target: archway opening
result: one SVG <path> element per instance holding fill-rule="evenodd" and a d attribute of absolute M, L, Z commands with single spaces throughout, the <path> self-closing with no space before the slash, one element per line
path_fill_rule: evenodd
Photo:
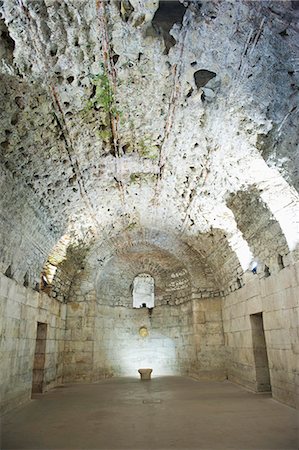
<path fill-rule="evenodd" d="M 133 284 L 133 308 L 138 308 L 142 307 L 153 308 L 155 300 L 154 297 L 154 278 L 150 275 L 145 273 L 141 273 L 135 277 Z"/>

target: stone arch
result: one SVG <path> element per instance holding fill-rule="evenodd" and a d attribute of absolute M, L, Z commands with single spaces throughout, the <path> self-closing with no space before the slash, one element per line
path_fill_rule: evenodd
<path fill-rule="evenodd" d="M 239 229 L 241 230 L 251 249 L 255 260 L 259 261 L 259 268 L 266 266 L 275 271 L 279 270 L 277 260 L 278 254 L 284 257 L 289 253 L 288 244 L 284 233 L 277 219 L 271 211 L 269 207 L 263 200 L 259 190 L 253 189 L 246 191 L 240 191 L 230 197 L 228 201 L 228 207 L 233 211 Z"/>

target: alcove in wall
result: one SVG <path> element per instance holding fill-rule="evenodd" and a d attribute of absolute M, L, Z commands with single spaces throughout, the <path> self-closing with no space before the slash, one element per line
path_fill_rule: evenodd
<path fill-rule="evenodd" d="M 141 273 L 135 277 L 133 284 L 133 308 L 138 308 L 142 307 L 153 308 L 154 306 L 154 278 L 150 275 L 145 273 Z"/>

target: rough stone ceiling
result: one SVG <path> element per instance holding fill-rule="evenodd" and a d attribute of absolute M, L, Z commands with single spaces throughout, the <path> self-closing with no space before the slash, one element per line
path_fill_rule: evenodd
<path fill-rule="evenodd" d="M 43 219 L 56 240 L 67 234 L 76 239 L 103 241 L 134 230 L 159 230 L 181 240 L 200 253 L 202 245 L 195 245 L 201 233 L 209 233 L 212 228 L 222 230 L 241 262 L 240 249 L 247 245 L 227 204 L 230 194 L 255 188 L 278 221 L 282 215 L 276 199 L 285 200 L 294 223 L 290 226 L 295 234 L 299 182 L 298 129 L 298 11 L 296 1 L 209 1 L 161 2 L 154 0 L 97 1 L 93 0 L 5 0 L 0 2 L 1 20 L 1 165 L 12 182 Z M 242 263 L 246 267 L 247 255 Z"/>

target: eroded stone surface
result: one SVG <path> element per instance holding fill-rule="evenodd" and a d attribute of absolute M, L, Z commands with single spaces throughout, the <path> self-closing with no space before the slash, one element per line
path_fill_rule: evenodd
<path fill-rule="evenodd" d="M 270 344 L 270 369 L 275 397 L 293 405 L 297 328 L 294 291 L 298 285 L 298 275 L 294 265 L 298 259 L 299 225 L 298 165 L 298 37 L 296 33 L 298 10 L 293 1 L 238 2 L 218 1 L 177 3 L 142 0 L 102 1 L 3 0 L 0 4 L 0 71 L 1 83 L 0 100 L 1 272 L 5 274 L 3 301 L 10 346 L 15 358 L 24 357 L 24 364 L 11 372 L 21 390 L 14 398 L 27 398 L 31 377 L 22 385 L 22 375 L 30 366 L 28 354 L 32 355 L 33 343 L 36 319 L 48 321 L 57 330 L 49 351 L 49 382 L 96 380 L 104 376 L 126 374 L 138 360 L 139 328 L 146 325 L 150 336 L 142 344 L 147 355 L 159 348 L 161 373 L 180 373 L 222 379 L 228 373 L 231 378 L 254 389 L 255 375 L 249 321 L 250 311 L 264 311 L 266 339 Z M 151 317 L 147 310 L 133 311 L 131 286 L 138 273 L 149 273 L 155 280 L 155 308 Z M 26 291 L 35 303 L 30 310 L 22 344 L 18 334 L 27 306 L 24 296 Z M 129 366 L 122 365 L 119 358 L 121 352 L 128 355 Z M 258 263 L 256 276 L 249 271 L 251 261 Z M 8 384 L 10 361 L 6 360 L 5 375 Z M 14 401 L 7 396 L 6 405 Z"/>

